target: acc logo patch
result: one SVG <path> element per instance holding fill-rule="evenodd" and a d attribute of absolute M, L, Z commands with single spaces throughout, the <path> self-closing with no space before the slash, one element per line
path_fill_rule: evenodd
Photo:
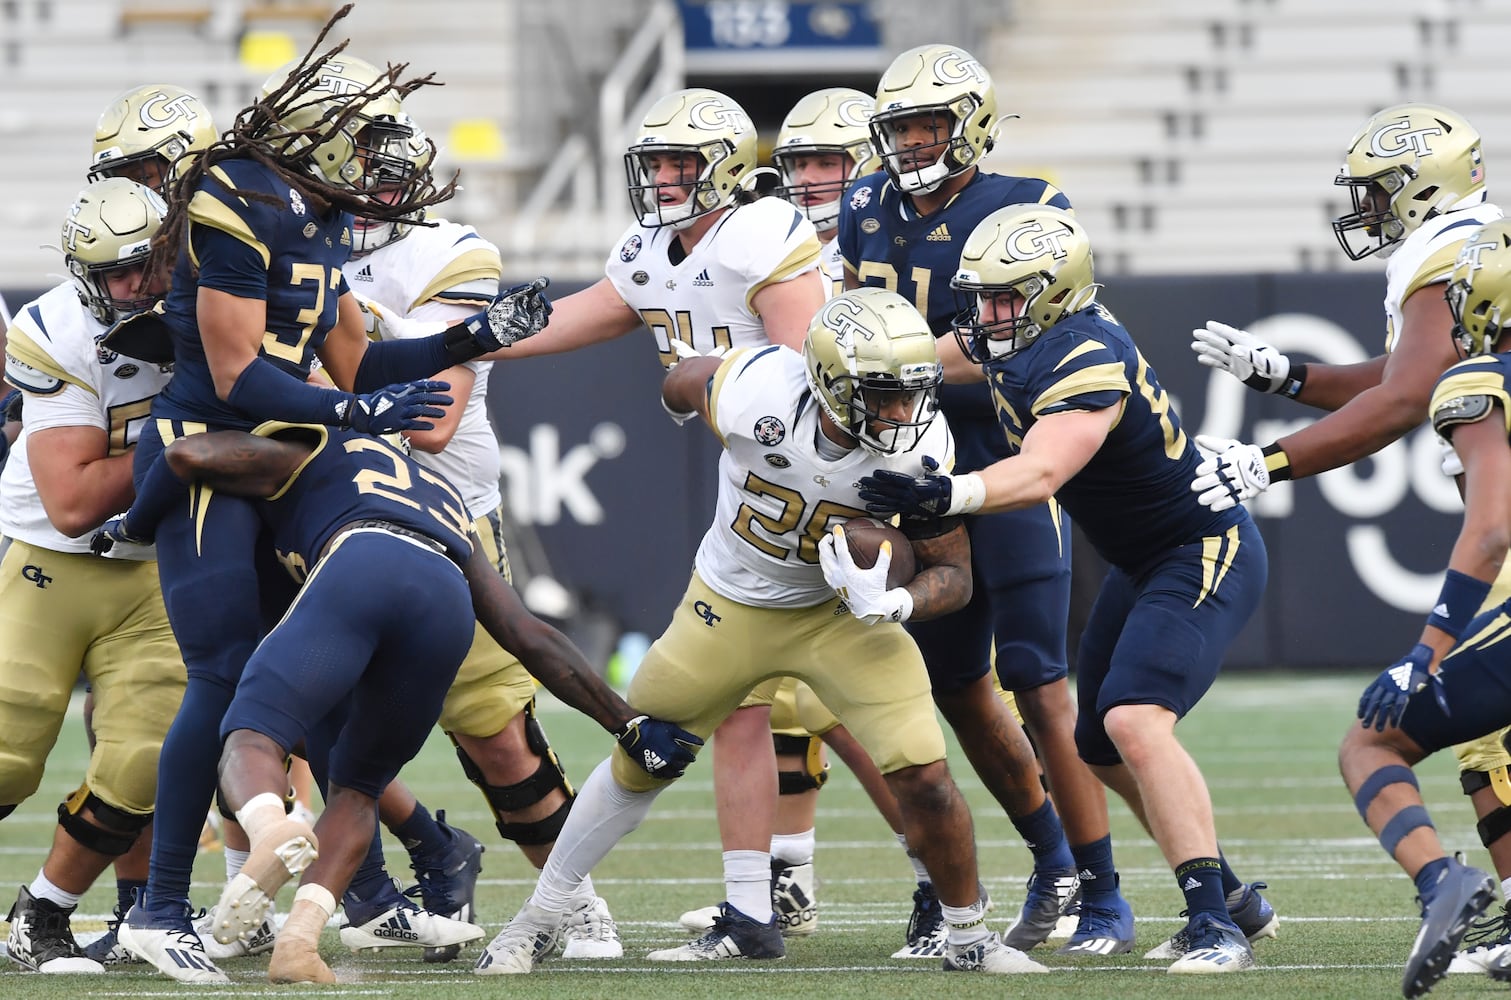
<path fill-rule="evenodd" d="M 642 242 L 641 237 L 637 234 L 633 234 L 625 243 L 621 248 L 619 255 L 621 260 L 627 263 L 633 261 L 638 255 L 642 248 Z"/>
<path fill-rule="evenodd" d="M 632 273 L 631 279 L 634 284 L 643 286 L 647 284 L 649 279 L 648 273 L 642 270 L 638 270 Z"/>
<path fill-rule="evenodd" d="M 754 426 L 754 435 L 758 442 L 767 446 L 775 446 L 785 438 L 785 427 L 782 421 L 774 416 L 767 415 L 758 419 Z"/>
<path fill-rule="evenodd" d="M 852 210 L 858 210 L 868 205 L 871 199 L 871 189 L 868 187 L 860 187 L 853 192 L 850 198 L 849 205 Z"/>
<path fill-rule="evenodd" d="M 880 221 L 875 218 L 869 217 L 861 221 L 860 227 L 863 232 L 869 235 L 874 234 L 880 230 Z"/>
<path fill-rule="evenodd" d="M 778 469 L 785 469 L 790 467 L 791 463 L 786 457 L 778 453 L 769 453 L 764 456 L 764 460 L 771 466 Z"/>
<path fill-rule="evenodd" d="M 136 364 L 127 363 L 122 365 L 115 369 L 113 373 L 116 377 L 124 379 L 129 379 L 138 373 L 140 369 Z"/>

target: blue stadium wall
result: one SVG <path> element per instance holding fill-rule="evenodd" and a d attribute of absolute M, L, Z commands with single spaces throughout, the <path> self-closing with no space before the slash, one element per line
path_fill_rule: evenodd
<path fill-rule="evenodd" d="M 675 426 L 660 408 L 656 391 L 662 372 L 644 330 L 575 355 L 495 365 L 490 403 L 503 446 L 506 502 L 516 517 L 534 524 L 558 577 L 619 618 L 624 627 L 655 635 L 663 628 L 687 582 L 696 548 L 712 514 L 718 448 L 699 425 Z M 1380 667 L 1411 647 L 1434 597 L 1457 529 L 1461 507 L 1453 483 L 1438 472 L 1439 450 L 1429 431 L 1420 429 L 1373 459 L 1305 482 L 1278 485 L 1252 505 L 1270 552 L 1270 583 L 1266 601 L 1229 656 L 1233 667 Z M 1382 278 L 1377 273 L 1122 279 L 1111 280 L 1101 298 L 1128 327 L 1172 397 L 1188 433 L 1209 433 L 1267 443 L 1317 414 L 1293 402 L 1257 394 L 1196 364 L 1189 348 L 1189 330 L 1211 318 L 1247 327 L 1296 357 L 1337 363 L 1362 360 L 1383 348 Z M 1087 545 L 1076 559 L 1083 593 L 1101 568 Z M 26 292 L 4 293 L 13 308 L 27 300 Z"/>

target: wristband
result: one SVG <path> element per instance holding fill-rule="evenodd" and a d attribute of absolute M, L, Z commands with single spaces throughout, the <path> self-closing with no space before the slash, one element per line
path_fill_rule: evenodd
<path fill-rule="evenodd" d="M 1293 477 L 1289 458 L 1277 442 L 1262 449 L 1266 469 L 1269 474 L 1271 483 L 1291 480 Z"/>
<path fill-rule="evenodd" d="M 1280 395 L 1293 399 L 1297 398 L 1304 385 L 1307 374 L 1307 363 L 1293 363 L 1289 369 L 1288 375 L 1277 391 Z"/>
<path fill-rule="evenodd" d="M 897 587 L 893 592 L 898 594 L 899 608 L 891 620 L 900 623 L 908 621 L 911 617 L 914 609 L 914 602 L 911 594 L 906 587 Z"/>
<path fill-rule="evenodd" d="M 1478 613 L 1491 588 L 1491 584 L 1449 568 L 1434 608 L 1426 620 L 1428 624 L 1458 640 L 1469 623 Z"/>
<path fill-rule="evenodd" d="M 983 508 L 986 498 L 986 487 L 981 477 L 975 473 L 951 476 L 951 501 L 948 509 L 944 512 L 944 516 L 948 516 L 973 513 Z"/>

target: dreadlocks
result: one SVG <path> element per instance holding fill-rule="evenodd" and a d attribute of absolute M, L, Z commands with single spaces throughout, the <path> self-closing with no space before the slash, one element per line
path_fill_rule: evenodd
<path fill-rule="evenodd" d="M 400 100 L 424 86 L 440 86 L 433 73 L 401 80 L 409 64 L 389 64 L 373 83 L 337 102 L 320 90 L 323 68 L 347 48 L 349 38 L 316 55 L 331 30 L 353 7 L 349 2 L 330 17 L 309 49 L 278 86 L 239 112 L 230 128 L 205 149 L 183 155 L 174 163 L 164 194 L 169 206 L 147 262 L 147 274 L 171 270 L 183 245 L 189 201 L 207 175 L 238 197 L 267 204 L 281 204 L 276 198 L 261 192 L 228 188 L 222 172 L 209 173 L 214 166 L 229 159 L 251 159 L 263 165 L 301 193 L 321 214 L 332 207 L 371 219 L 423 225 L 423 209 L 447 200 L 455 193 L 458 175 L 438 189 L 427 165 L 405 181 L 399 197 L 390 203 L 331 183 L 309 170 L 311 151 L 331 135 L 346 128 L 377 100 L 390 96 Z M 323 108 L 320 119 L 308 127 L 294 130 L 285 123 L 293 114 L 314 107 Z M 433 161 L 435 143 L 426 137 Z"/>

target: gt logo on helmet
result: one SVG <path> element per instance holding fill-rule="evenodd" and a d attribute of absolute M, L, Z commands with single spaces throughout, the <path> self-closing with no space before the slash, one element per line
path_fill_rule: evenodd
<path fill-rule="evenodd" d="M 1456 268 L 1467 266 L 1470 271 L 1477 271 L 1484 266 L 1481 260 L 1481 255 L 1484 251 L 1495 249 L 1498 245 L 1497 241 L 1492 240 L 1474 243 L 1467 242 L 1463 245 L 1457 257 Z"/>
<path fill-rule="evenodd" d="M 873 333 L 858 321 L 857 317 L 862 316 L 862 308 L 857 302 L 843 298 L 837 298 L 830 301 L 822 311 L 822 324 L 835 332 L 836 341 L 853 343 L 857 336 L 869 341 L 873 338 Z"/>
<path fill-rule="evenodd" d="M 196 100 L 192 95 L 184 94 L 170 99 L 160 91 L 147 98 L 140 108 L 139 117 L 143 125 L 149 128 L 159 128 L 164 127 L 181 118 L 193 122 L 197 117 L 194 107 Z"/>
<path fill-rule="evenodd" d="M 63 239 L 66 250 L 70 252 L 77 251 L 79 239 L 90 239 L 93 235 L 90 227 L 77 222 L 71 217 L 64 222 Z"/>
<path fill-rule="evenodd" d="M 960 52 L 956 51 L 946 53 L 937 58 L 933 66 L 933 73 L 941 81 L 952 84 L 972 81 L 984 86 L 988 81 L 985 71 L 978 61 Z"/>
<path fill-rule="evenodd" d="M 836 114 L 842 124 L 854 127 L 865 127 L 872 116 L 873 103 L 859 98 L 852 98 L 841 101 L 836 108 Z"/>
<path fill-rule="evenodd" d="M 312 89 L 343 95 L 359 93 L 364 89 L 364 85 L 359 81 L 348 79 L 341 75 L 343 68 L 337 64 L 330 64 L 330 68 L 333 72 L 321 73 L 318 85 Z"/>
<path fill-rule="evenodd" d="M 753 126 L 744 111 L 736 107 L 730 107 L 717 100 L 705 100 L 693 106 L 689 113 L 691 123 L 697 128 L 719 131 L 729 129 L 739 132 L 749 131 Z"/>
<path fill-rule="evenodd" d="M 1370 151 L 1377 156 L 1394 157 L 1410 149 L 1417 157 L 1433 155 L 1427 141 L 1427 136 L 1443 135 L 1443 129 L 1436 127 L 1426 127 L 1412 130 L 1410 119 L 1402 119 L 1379 128 L 1370 139 Z"/>
<path fill-rule="evenodd" d="M 1056 258 L 1064 258 L 1068 255 L 1063 244 L 1072 234 L 1066 230 L 1047 232 L 1042 222 L 1035 220 L 1011 232 L 1005 240 L 1005 247 L 1016 260 L 1030 260 L 1047 254 Z"/>

